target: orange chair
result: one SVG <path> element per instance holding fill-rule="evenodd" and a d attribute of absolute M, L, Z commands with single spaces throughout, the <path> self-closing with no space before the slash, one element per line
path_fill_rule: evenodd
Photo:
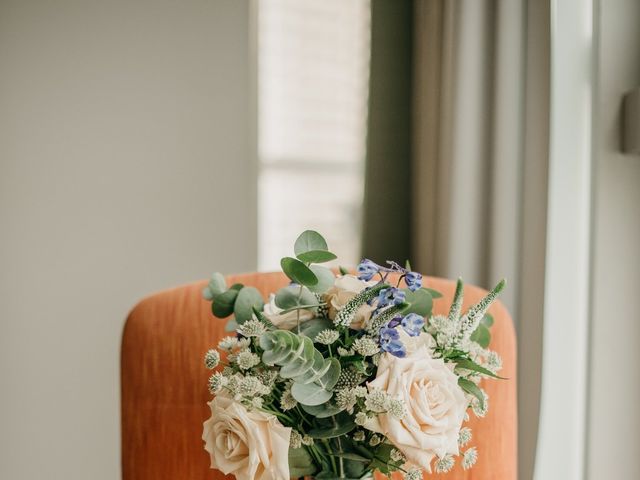
<path fill-rule="evenodd" d="M 121 354 L 122 465 L 123 480 L 208 480 L 225 478 L 222 474 L 209 468 L 209 460 L 201 439 L 203 421 L 211 415 L 206 403 L 210 398 L 206 385 L 210 373 L 204 366 L 202 355 L 225 335 L 224 326 L 225 322 L 212 316 L 209 303 L 202 299 L 201 291 L 207 282 L 202 281 L 156 294 L 141 301 L 130 314 L 124 329 Z M 490 311 L 496 320 L 492 330 L 492 348 L 502 355 L 505 367 L 501 374 L 509 379 L 488 381 L 484 386 L 489 396 L 490 406 L 488 415 L 482 420 L 472 418 L 473 440 L 479 451 L 478 464 L 467 472 L 458 466 L 451 473 L 424 477 L 457 480 L 515 480 L 517 476 L 516 401 L 516 342 L 511 318 L 502 304 L 495 302 Z M 229 284 L 238 282 L 254 286 L 265 295 L 287 284 L 288 280 L 280 273 L 229 275 Z M 424 285 L 442 292 L 443 298 L 434 301 L 434 314 L 447 313 L 455 288 L 455 283 L 444 279 L 428 278 Z M 468 285 L 465 289 L 465 307 L 476 302 L 487 292 Z"/>

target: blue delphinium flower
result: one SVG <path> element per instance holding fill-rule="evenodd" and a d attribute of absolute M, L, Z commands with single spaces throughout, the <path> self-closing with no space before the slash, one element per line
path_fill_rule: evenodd
<path fill-rule="evenodd" d="M 415 336 L 419 336 L 425 323 L 424 318 L 419 315 L 415 313 L 410 313 L 402 318 L 401 323 L 402 327 L 408 335 L 415 337 Z"/>
<path fill-rule="evenodd" d="M 378 307 L 380 308 L 384 307 L 388 305 L 399 305 L 405 301 L 405 292 L 394 287 L 390 287 L 381 290 L 378 297 Z"/>
<path fill-rule="evenodd" d="M 372 279 L 372 277 L 378 273 L 380 269 L 379 265 L 368 259 L 363 259 L 357 267 L 358 279 L 365 281 L 368 281 Z"/>
<path fill-rule="evenodd" d="M 422 275 L 417 272 L 410 271 L 405 274 L 404 280 L 406 284 L 409 289 L 413 292 L 421 288 L 422 284 Z"/>
<path fill-rule="evenodd" d="M 401 357 L 401 358 L 406 356 L 406 351 L 405 347 L 399 339 L 399 334 L 397 330 L 393 328 L 384 327 L 380 331 L 380 346 L 382 350 L 391 354 L 397 357 Z"/>

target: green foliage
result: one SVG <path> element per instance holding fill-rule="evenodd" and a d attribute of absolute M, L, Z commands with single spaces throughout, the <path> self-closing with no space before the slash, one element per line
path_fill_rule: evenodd
<path fill-rule="evenodd" d="M 473 382 L 462 377 L 458 379 L 458 385 L 466 392 L 472 395 L 477 398 L 480 403 L 481 408 L 484 408 L 484 404 L 485 400 L 484 395 L 481 389 Z"/>
<path fill-rule="evenodd" d="M 261 322 L 266 326 L 268 330 L 276 330 L 277 328 L 264 314 L 262 311 L 254 307 L 253 312 L 257 319 Z"/>
<path fill-rule="evenodd" d="M 450 309 L 448 317 L 450 321 L 454 322 L 457 321 L 460 316 L 462 306 L 463 298 L 464 291 L 463 290 L 464 285 L 462 279 L 458 278 L 455 291 L 453 300 Z"/>
<path fill-rule="evenodd" d="M 294 246 L 294 251 L 297 257 L 298 256 L 307 252 L 321 250 L 328 250 L 327 242 L 317 231 L 307 230 L 302 233 L 296 240 Z"/>
<path fill-rule="evenodd" d="M 490 344 L 491 338 L 491 334 L 489 329 L 484 323 L 480 323 L 474 332 L 471 334 L 470 339 L 475 342 L 479 344 L 483 348 L 487 348 Z"/>
<path fill-rule="evenodd" d="M 301 261 L 307 263 L 323 263 L 331 261 L 336 259 L 338 257 L 334 254 L 326 250 L 313 250 L 298 254 L 295 256 Z"/>
<path fill-rule="evenodd" d="M 430 293 L 433 299 L 443 298 L 441 297 L 443 297 L 442 293 L 436 290 L 430 288 L 422 287 L 424 288 Z"/>
<path fill-rule="evenodd" d="M 309 267 L 299 260 L 291 257 L 285 257 L 281 259 L 281 267 L 284 273 L 294 282 L 300 285 L 311 286 L 318 284 L 318 278 Z"/>
<path fill-rule="evenodd" d="M 239 291 L 235 300 L 234 309 L 234 314 L 236 321 L 239 325 L 252 318 L 254 309 L 262 310 L 264 303 L 260 293 L 255 287 L 244 287 Z"/>
<path fill-rule="evenodd" d="M 335 280 L 335 276 L 331 270 L 323 266 L 319 265 L 310 265 L 309 268 L 316 276 L 319 282 L 315 285 L 307 287 L 313 292 L 318 293 L 323 293 L 333 286 Z"/>
<path fill-rule="evenodd" d="M 267 332 L 260 337 L 260 346 L 263 350 L 262 359 L 266 365 L 281 365 L 280 376 L 284 378 L 290 378 L 294 381 L 291 391 L 292 395 L 299 403 L 312 406 L 324 403 L 330 399 L 333 394 L 332 390 L 338 379 L 341 369 L 339 361 L 335 358 L 325 359 L 320 352 L 314 346 L 312 341 L 309 337 L 296 335 L 292 332 L 281 330 Z"/>
<path fill-rule="evenodd" d="M 305 405 L 301 405 L 301 409 L 317 418 L 327 418 L 335 415 L 341 412 L 343 410 L 332 403 L 325 403 L 320 405 L 314 406 Z"/>
<path fill-rule="evenodd" d="M 217 295 L 219 295 L 227 290 L 226 282 L 224 276 L 218 272 L 213 273 L 209 282 L 207 286 L 203 288 L 202 295 L 206 300 L 211 301 L 215 299 Z"/>
<path fill-rule="evenodd" d="M 333 324 L 330 319 L 322 318 L 314 318 L 306 321 L 300 324 L 299 330 L 299 334 L 304 335 L 315 341 L 316 335 L 320 332 L 326 329 L 333 329 Z"/>
<path fill-rule="evenodd" d="M 402 312 L 403 314 L 414 313 L 424 317 L 428 317 L 431 316 L 433 304 L 432 297 L 428 290 L 421 288 L 413 292 L 408 289 L 402 289 L 405 293 L 405 301 L 410 305 Z"/>
<path fill-rule="evenodd" d="M 348 275 L 350 273 L 349 269 L 343 266 L 339 266 L 338 268 L 341 275 Z"/>
<path fill-rule="evenodd" d="M 305 447 L 294 449 L 290 448 L 288 458 L 289 462 L 290 478 L 296 478 L 303 477 L 312 475 L 316 473 L 317 469 L 309 453 Z"/>
<path fill-rule="evenodd" d="M 460 368 L 476 372 L 493 378 L 500 379 L 505 379 L 500 377 L 491 371 L 486 368 L 467 358 L 459 358 L 453 360 L 456 364 L 456 368 Z"/>
<path fill-rule="evenodd" d="M 356 425 L 353 420 L 352 416 L 343 412 L 343 413 L 329 419 L 324 419 L 317 422 L 319 425 L 308 432 L 311 437 L 315 439 L 327 439 L 339 437 L 348 433 L 355 429 Z"/>
<path fill-rule="evenodd" d="M 497 296 L 504 288 L 507 282 L 503 279 L 479 302 L 468 310 L 466 314 L 468 318 L 470 323 L 476 321 L 478 317 L 484 317 L 486 312 L 491 304 L 495 300 Z"/>
<path fill-rule="evenodd" d="M 234 312 L 234 307 L 236 299 L 238 295 L 238 289 L 232 287 L 228 290 L 216 296 L 212 304 L 212 312 L 216 317 L 221 318 L 226 318 Z"/>
<path fill-rule="evenodd" d="M 291 286 L 281 288 L 276 294 L 275 301 L 276 306 L 286 311 L 302 308 L 306 306 L 316 306 L 318 302 L 316 297 L 307 288 L 303 288 L 292 286 Z"/>

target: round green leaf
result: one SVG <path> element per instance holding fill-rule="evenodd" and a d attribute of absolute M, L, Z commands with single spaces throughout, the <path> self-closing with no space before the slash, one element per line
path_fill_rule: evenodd
<path fill-rule="evenodd" d="M 311 319 L 304 322 L 300 324 L 299 334 L 304 335 L 308 337 L 312 340 L 315 340 L 316 335 L 320 332 L 326 329 L 333 329 L 334 325 L 332 321 L 326 318 L 314 318 L 316 319 Z"/>
<path fill-rule="evenodd" d="M 312 415 L 316 418 L 328 418 L 344 410 L 332 403 L 326 403 L 318 406 L 301 405 L 302 410 Z"/>
<path fill-rule="evenodd" d="M 404 289 L 405 295 L 406 293 L 405 301 L 410 304 L 408 308 L 402 314 L 415 313 L 426 318 L 431 315 L 433 301 L 430 293 L 425 289 L 421 288 L 412 293 L 409 289 Z"/>
<path fill-rule="evenodd" d="M 294 247 L 294 251 L 296 255 L 315 250 L 328 250 L 328 247 L 326 241 L 318 232 L 310 230 L 305 231 L 296 239 Z"/>
<path fill-rule="evenodd" d="M 487 313 L 480 322 L 489 328 L 494 324 L 494 317 L 490 314 Z"/>
<path fill-rule="evenodd" d="M 262 310 L 264 303 L 260 293 L 255 287 L 245 287 L 238 292 L 234 307 L 234 311 L 235 319 L 239 325 L 252 318 L 254 307 L 260 310 Z"/>
<path fill-rule="evenodd" d="M 302 287 L 302 291 L 300 294 L 300 287 L 289 286 L 280 289 L 276 294 L 275 301 L 276 306 L 284 310 L 288 310 L 305 305 L 316 305 L 318 302 L 317 298 L 306 288 Z"/>
<path fill-rule="evenodd" d="M 236 299 L 238 295 L 238 290 L 232 288 L 216 296 L 216 297 L 212 304 L 212 314 L 219 318 L 224 318 L 232 314 L 234 310 L 234 306 Z"/>
<path fill-rule="evenodd" d="M 331 391 L 326 390 L 314 383 L 305 384 L 297 383 L 292 384 L 291 392 L 292 396 L 301 404 L 311 406 L 320 405 L 330 400 L 333 394 Z"/>
<path fill-rule="evenodd" d="M 289 474 L 291 478 L 298 478 L 310 476 L 316 473 L 316 468 L 312 459 L 305 447 L 294 449 L 290 448 L 288 452 Z"/>
<path fill-rule="evenodd" d="M 226 282 L 224 277 L 220 272 L 216 272 L 212 274 L 212 275 L 210 280 L 208 284 L 208 288 L 209 288 L 214 297 L 222 293 L 227 290 Z"/>
<path fill-rule="evenodd" d="M 338 257 L 334 254 L 326 250 L 313 250 L 296 255 L 299 260 L 306 263 L 323 263 L 334 260 Z"/>
<path fill-rule="evenodd" d="M 330 426 L 314 428 L 307 433 L 314 439 L 326 439 L 338 437 L 346 434 L 355 429 L 356 425 L 350 417 L 346 415 L 339 417 L 340 421 Z"/>
<path fill-rule="evenodd" d="M 294 282 L 301 285 L 310 286 L 315 286 L 318 282 L 318 278 L 309 267 L 299 260 L 291 257 L 285 257 L 281 259 L 281 266 L 284 273 Z"/>
<path fill-rule="evenodd" d="M 491 335 L 489 329 L 482 323 L 480 323 L 477 328 L 470 337 L 471 340 L 479 344 L 483 348 L 488 348 L 491 340 Z"/>
<path fill-rule="evenodd" d="M 315 274 L 318 279 L 318 284 L 308 287 L 312 292 L 319 293 L 323 293 L 333 286 L 335 281 L 335 276 L 331 270 L 325 267 L 318 265 L 312 265 L 308 268 Z"/>

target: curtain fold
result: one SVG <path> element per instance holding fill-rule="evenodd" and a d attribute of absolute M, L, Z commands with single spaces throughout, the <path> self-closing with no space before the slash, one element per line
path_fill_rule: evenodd
<path fill-rule="evenodd" d="M 545 251 L 549 105 L 549 48 L 550 14 L 549 3 L 529 0 L 417 0 L 413 2 L 372 1 L 372 59 L 365 206 L 364 253 L 382 261 L 381 254 L 392 252 L 400 259 L 405 251 L 414 268 L 432 275 L 453 278 L 460 276 L 467 282 L 489 288 L 505 276 L 509 285 L 501 299 L 512 312 L 520 340 L 519 351 L 520 479 L 532 479 L 539 411 Z M 407 81 L 406 63 L 398 61 L 407 55 L 398 39 L 412 38 L 412 84 Z M 387 15 L 399 5 L 413 8 L 412 24 L 401 25 L 400 18 Z M 393 129 L 400 126 L 411 132 L 410 151 L 398 144 L 405 139 Z M 401 207 L 410 215 L 406 225 L 398 224 L 407 217 L 392 215 Z M 385 100 L 397 101 L 387 117 Z M 373 199 L 384 199 L 388 209 L 379 206 Z M 403 68 L 384 68 L 383 60 L 387 66 L 399 65 Z M 386 32 L 384 41 L 377 28 Z"/>

